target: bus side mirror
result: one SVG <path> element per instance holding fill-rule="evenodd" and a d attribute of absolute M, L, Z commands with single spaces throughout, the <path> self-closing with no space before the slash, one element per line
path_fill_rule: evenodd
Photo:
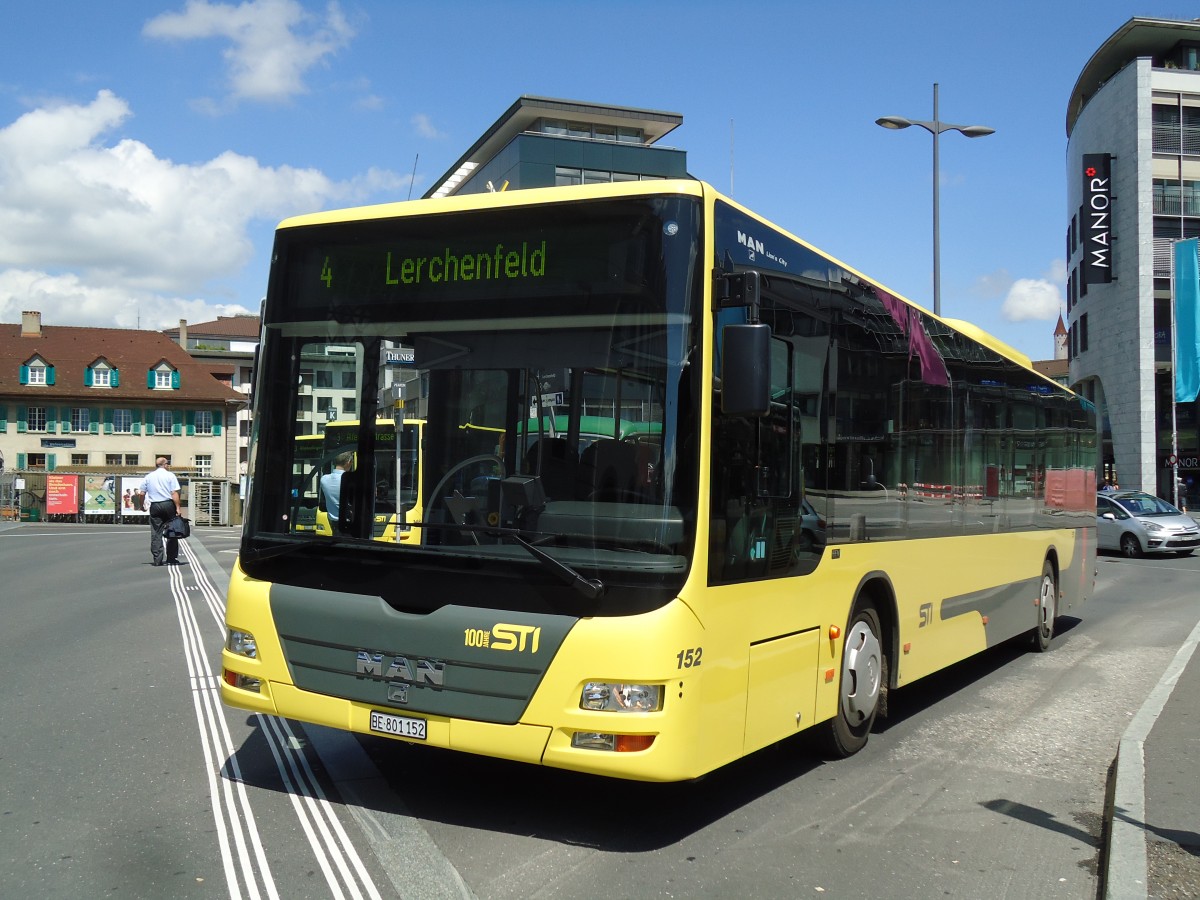
<path fill-rule="evenodd" d="M 763 417 L 770 411 L 770 347 L 771 329 L 767 324 L 726 324 L 722 330 L 721 413 L 732 416 Z"/>

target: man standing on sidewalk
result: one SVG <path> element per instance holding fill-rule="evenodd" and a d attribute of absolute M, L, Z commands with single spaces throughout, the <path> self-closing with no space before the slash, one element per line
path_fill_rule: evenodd
<path fill-rule="evenodd" d="M 178 539 L 167 538 L 164 559 L 164 531 L 175 516 L 181 514 L 180 495 L 180 485 L 175 475 L 170 470 L 166 457 L 158 457 L 156 461 L 156 469 L 145 477 L 143 485 L 149 507 L 149 519 L 151 531 L 151 544 L 152 566 L 178 565 Z"/>

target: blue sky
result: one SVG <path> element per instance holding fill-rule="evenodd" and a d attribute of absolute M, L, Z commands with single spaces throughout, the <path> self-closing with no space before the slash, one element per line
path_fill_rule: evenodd
<path fill-rule="evenodd" d="M 690 171 L 787 229 L 921 304 L 931 306 L 932 138 L 921 128 L 892 133 L 873 124 L 882 115 L 932 119 L 932 84 L 939 82 L 941 120 L 991 126 L 997 134 L 972 141 L 952 132 L 941 137 L 942 314 L 972 320 L 1034 358 L 1048 358 L 1064 291 L 1066 103 L 1079 72 L 1099 45 L 1132 15 L 1186 19 L 1195 8 L 1139 9 L 1108 0 L 1082 4 L 1016 1 L 1002 4 L 859 2 L 515 2 L 511 3 L 255 0 L 240 3 L 52 0 L 7 9 L 5 51 L 0 57 L 0 322 L 18 322 L 21 310 L 41 310 L 44 324 L 161 328 L 256 309 L 265 289 L 273 228 L 287 214 L 420 196 L 520 94 L 670 110 L 685 120 L 663 143 L 687 150 Z"/>

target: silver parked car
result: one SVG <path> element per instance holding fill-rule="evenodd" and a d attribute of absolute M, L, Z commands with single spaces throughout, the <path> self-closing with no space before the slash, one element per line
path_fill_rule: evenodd
<path fill-rule="evenodd" d="M 1137 557 L 1147 554 L 1172 553 L 1187 555 L 1200 545 L 1200 524 L 1194 519 L 1160 498 L 1141 491 L 1129 489 L 1097 494 L 1097 524 L 1098 548 L 1102 550 L 1115 550 L 1127 557 Z"/>

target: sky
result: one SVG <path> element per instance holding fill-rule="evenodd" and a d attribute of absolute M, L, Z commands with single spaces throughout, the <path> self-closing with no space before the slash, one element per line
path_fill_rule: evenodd
<path fill-rule="evenodd" d="M 9 8 L 0 63 L 0 323 L 19 323 L 22 310 L 40 310 L 43 324 L 161 329 L 257 310 L 265 293 L 274 227 L 287 215 L 419 197 L 522 94 L 675 112 L 684 122 L 661 143 L 687 151 L 688 170 L 789 231 L 916 302 L 932 309 L 932 136 L 921 128 L 887 131 L 874 123 L 884 115 L 933 120 L 933 84 L 938 82 L 940 121 L 995 128 L 995 134 L 974 140 L 951 132 L 940 137 L 941 313 L 971 321 L 1035 359 L 1052 358 L 1054 325 L 1065 310 L 1066 105 L 1078 75 L 1099 45 L 1132 16 L 1189 19 L 1196 9 L 1182 2 L 1146 8 L 1105 0 L 1085 4 L 1023 0 L 997 4 L 945 2 L 639 0 L 635 2 L 406 2 L 402 0 L 165 0 L 48 0 Z"/>

